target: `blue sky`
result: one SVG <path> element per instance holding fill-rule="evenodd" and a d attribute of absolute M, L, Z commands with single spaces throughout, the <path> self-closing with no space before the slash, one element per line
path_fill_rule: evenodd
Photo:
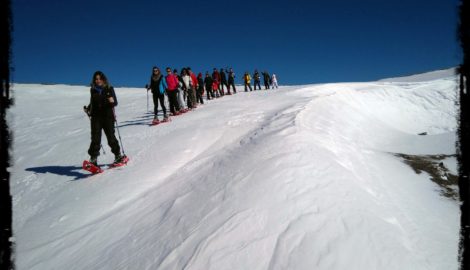
<path fill-rule="evenodd" d="M 382 1 L 376 0 L 282 1 L 198 1 L 194 0 L 166 1 L 16 0 L 12 2 L 13 14 L 13 38 L 12 49 L 13 81 L 23 83 L 46 83 L 89 84 L 93 71 L 102 70 L 115 86 L 144 86 L 148 81 L 152 66 L 179 68 L 190 65 L 195 72 L 211 70 L 215 67 L 233 67 L 240 83 L 242 73 L 248 71 L 252 73 L 255 68 L 277 74 L 281 84 L 301 84 L 326 82 L 367 81 L 456 66 L 460 63 L 461 55 L 456 36 L 458 0 L 396 0 Z"/>

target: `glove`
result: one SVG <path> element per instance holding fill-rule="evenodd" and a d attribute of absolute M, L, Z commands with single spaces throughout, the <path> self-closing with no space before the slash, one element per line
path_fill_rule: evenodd
<path fill-rule="evenodd" d="M 85 113 L 89 116 L 91 116 L 91 113 L 89 107 L 85 106 L 84 105 L 83 109 Z"/>

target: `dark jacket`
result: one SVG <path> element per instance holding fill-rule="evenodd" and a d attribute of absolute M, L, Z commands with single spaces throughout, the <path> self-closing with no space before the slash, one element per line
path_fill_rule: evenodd
<path fill-rule="evenodd" d="M 179 82 L 179 84 L 180 82 L 183 87 L 185 85 L 183 80 L 182 77 L 183 76 L 177 75 L 176 75 Z"/>
<path fill-rule="evenodd" d="M 230 83 L 234 83 L 235 79 L 235 75 L 234 72 L 229 72 L 228 75 L 228 82 Z"/>
<path fill-rule="evenodd" d="M 118 103 L 114 89 L 112 86 L 103 87 L 102 89 L 93 85 L 90 89 L 91 98 L 90 96 L 90 103 L 88 106 L 88 112 L 90 116 L 95 117 L 103 117 L 110 118 L 114 119 L 114 113 L 113 108 L 118 105 Z M 109 103 L 108 97 L 113 97 L 115 103 Z"/>
<path fill-rule="evenodd" d="M 204 82 L 206 89 L 212 89 L 212 87 L 213 79 L 209 76 L 210 77 L 205 77 L 205 78 Z"/>
<path fill-rule="evenodd" d="M 263 78 L 265 83 L 269 83 L 270 79 L 270 77 L 269 73 L 265 72 L 261 73 L 263 74 Z"/>
<path fill-rule="evenodd" d="M 164 79 L 164 76 L 160 74 L 160 76 L 154 76 L 152 75 L 150 79 L 150 84 L 149 88 L 151 89 L 152 94 L 162 95 L 161 94 L 166 90 L 164 86 L 165 84 L 166 86 L 166 80 L 162 80 L 163 77 Z M 164 89 L 161 89 L 162 88 Z"/>
<path fill-rule="evenodd" d="M 212 75 L 212 79 L 218 81 L 216 82 L 220 82 L 220 74 L 217 70 L 213 72 Z"/>
<path fill-rule="evenodd" d="M 255 81 L 256 82 L 260 82 L 260 76 L 258 72 L 255 72 L 253 76 L 253 78 Z"/>
<path fill-rule="evenodd" d="M 222 83 L 226 83 L 227 82 L 226 75 L 224 71 L 221 71 L 220 74 L 221 81 Z"/>
<path fill-rule="evenodd" d="M 198 83 L 199 89 L 203 89 L 204 85 L 204 81 L 202 77 L 198 77 Z"/>

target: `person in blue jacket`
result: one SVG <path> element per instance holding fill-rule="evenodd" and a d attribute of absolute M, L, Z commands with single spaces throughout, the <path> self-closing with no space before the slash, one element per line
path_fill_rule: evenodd
<path fill-rule="evenodd" d="M 153 95 L 154 109 L 154 121 L 153 119 L 154 124 L 159 123 L 158 115 L 158 103 L 159 101 L 162 108 L 163 114 L 163 121 L 167 121 L 168 117 L 166 109 L 164 100 L 165 96 L 165 92 L 167 88 L 167 83 L 160 71 L 159 67 L 153 67 L 152 74 L 150 80 L 150 84 L 147 90 L 148 92 L 150 89 Z"/>

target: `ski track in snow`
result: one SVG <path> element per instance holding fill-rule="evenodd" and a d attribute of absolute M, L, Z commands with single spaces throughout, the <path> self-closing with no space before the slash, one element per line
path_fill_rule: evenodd
<path fill-rule="evenodd" d="M 18 269 L 457 269 L 458 219 L 458 204 L 439 195 L 438 188 L 425 174 L 418 174 L 390 153 L 425 154 L 453 154 L 456 128 L 455 78 L 446 78 L 434 81 L 414 83 L 392 82 L 348 83 L 287 87 L 272 91 L 245 92 L 208 102 L 194 111 L 174 118 L 170 123 L 149 127 L 153 114 L 146 112 L 146 91 L 141 89 L 116 88 L 119 104 L 116 111 L 125 150 L 131 161 L 126 167 L 111 169 L 100 175 L 89 176 L 80 169 L 89 144 L 89 121 L 81 109 L 89 100 L 87 87 L 66 86 L 14 85 L 16 104 L 9 124 L 15 130 L 12 175 L 15 233 Z M 99 163 L 110 163 L 113 158 L 104 136 L 102 142 L 107 154 L 99 157 Z M 429 136 L 417 136 L 421 132 L 427 132 Z"/>

